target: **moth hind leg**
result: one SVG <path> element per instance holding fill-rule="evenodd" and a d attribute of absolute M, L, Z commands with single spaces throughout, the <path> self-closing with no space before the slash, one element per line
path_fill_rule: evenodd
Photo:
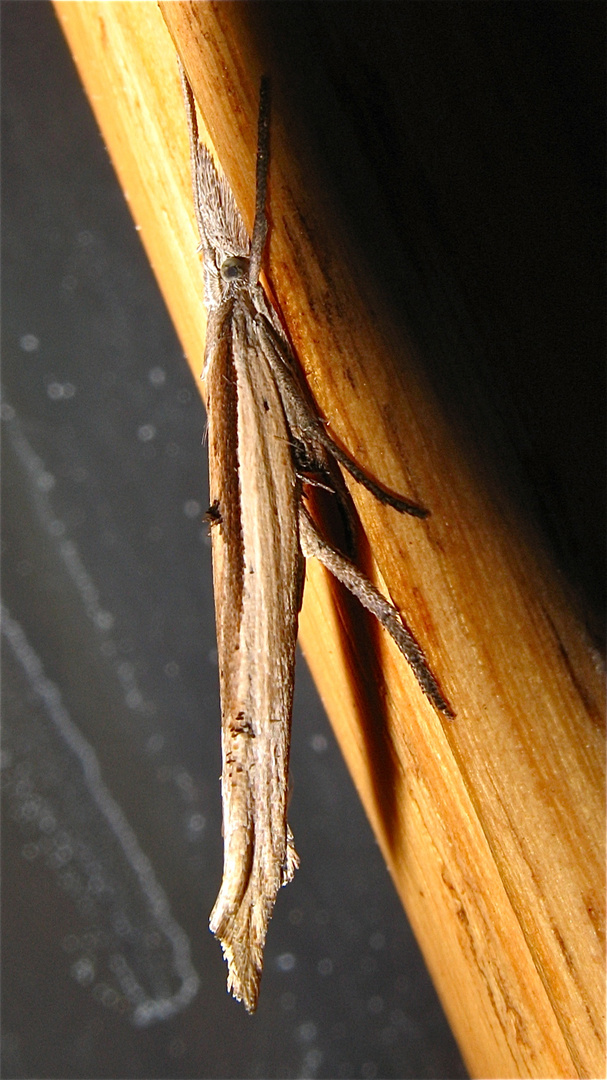
<path fill-rule="evenodd" d="M 327 455 L 326 460 L 302 463 L 298 462 L 298 477 L 307 487 L 320 491 L 322 500 L 322 493 L 326 492 L 336 500 L 338 507 L 344 534 L 344 545 L 349 555 L 354 557 L 356 549 L 356 536 L 357 530 L 356 519 L 351 498 L 340 471 L 337 466 L 330 462 Z"/>
<path fill-rule="evenodd" d="M 390 634 L 411 668 L 423 692 L 439 711 L 451 719 L 454 714 L 441 692 L 437 682 L 429 667 L 421 649 L 403 622 L 397 610 L 353 563 L 325 540 L 319 533 L 305 507 L 300 502 L 299 515 L 300 542 L 304 557 L 316 557 L 378 620 Z"/>

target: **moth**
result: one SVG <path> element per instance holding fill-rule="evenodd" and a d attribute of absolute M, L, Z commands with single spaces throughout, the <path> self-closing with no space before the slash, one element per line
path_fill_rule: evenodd
<path fill-rule="evenodd" d="M 269 149 L 269 88 L 262 79 L 259 105 L 255 216 L 250 240 L 229 185 L 200 141 L 194 96 L 184 70 L 180 69 L 189 130 L 194 203 L 203 259 L 204 295 L 208 316 L 203 373 L 207 394 L 211 535 L 222 719 L 222 783 L 224 863 L 222 885 L 210 917 L 210 929 L 219 938 L 228 966 L 228 988 L 250 1013 L 256 1009 L 267 929 L 279 888 L 291 880 L 299 862 L 286 816 L 295 650 L 306 558 L 317 557 L 384 625 L 411 666 L 424 693 L 441 712 L 452 715 L 420 649 L 395 609 L 349 559 L 323 537 L 305 504 L 308 484 L 318 484 L 334 494 L 348 522 L 351 505 L 337 461 L 380 500 L 400 512 L 423 519 L 428 511 L 389 492 L 368 477 L 332 438 L 310 403 L 281 322 L 259 283 L 267 226 L 265 212 Z"/>

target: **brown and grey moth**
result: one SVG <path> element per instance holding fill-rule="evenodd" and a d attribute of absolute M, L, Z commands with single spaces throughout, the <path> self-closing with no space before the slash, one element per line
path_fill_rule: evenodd
<path fill-rule="evenodd" d="M 407 514 L 424 518 L 428 511 L 389 493 L 368 477 L 331 438 L 309 401 L 283 327 L 258 282 L 267 229 L 265 211 L 268 158 L 269 104 L 267 81 L 262 81 L 259 110 L 255 221 L 250 240 L 230 188 L 199 139 L 194 95 L 182 70 L 182 79 L 190 136 L 194 201 L 203 258 L 204 292 L 208 316 L 203 374 L 207 395 L 212 551 L 222 718 L 224 871 L 220 891 L 209 920 L 211 929 L 220 940 L 228 966 L 228 988 L 251 1012 L 256 1008 L 268 924 L 279 888 L 291 880 L 299 862 L 286 815 L 295 651 L 306 557 L 317 557 L 386 627 L 415 673 L 421 689 L 439 710 L 452 715 L 420 650 L 395 609 L 348 558 L 322 536 L 305 504 L 305 491 L 310 483 L 330 489 L 348 518 L 350 504 L 337 461 L 380 500 Z"/>

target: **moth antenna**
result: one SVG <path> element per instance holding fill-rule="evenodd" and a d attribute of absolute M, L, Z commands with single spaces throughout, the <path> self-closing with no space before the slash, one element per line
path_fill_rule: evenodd
<path fill-rule="evenodd" d="M 194 200 L 194 209 L 201 242 L 197 250 L 204 251 L 207 246 L 203 219 L 198 194 L 197 174 L 198 162 L 199 133 L 194 95 L 181 60 L 178 57 L 180 79 L 185 106 L 189 139 L 191 172 Z"/>
<path fill-rule="evenodd" d="M 258 135 L 256 165 L 256 186 L 255 215 L 251 247 L 249 269 L 249 283 L 254 286 L 258 282 L 267 232 L 267 220 L 265 211 L 267 191 L 267 184 L 269 160 L 269 122 L 270 98 L 269 79 L 264 75 L 261 80 L 260 89 L 258 123 Z"/>

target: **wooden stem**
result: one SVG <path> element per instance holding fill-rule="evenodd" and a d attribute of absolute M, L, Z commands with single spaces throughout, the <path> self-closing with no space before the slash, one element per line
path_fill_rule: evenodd
<path fill-rule="evenodd" d="M 452 722 L 434 712 L 393 643 L 369 622 L 312 560 L 308 568 L 300 635 L 307 659 L 471 1074 L 486 1077 L 568 1077 L 604 1075 L 603 833 L 602 677 L 574 604 L 533 517 L 493 403 L 466 363 L 471 343 L 455 329 L 442 342 L 459 374 L 436 363 L 436 350 L 414 349 L 395 302 L 407 261 L 384 220 L 391 202 L 378 195 L 381 183 L 357 148 L 344 81 L 337 94 L 318 59 L 299 114 L 290 85 L 303 92 L 305 72 L 290 70 L 278 29 L 274 38 L 270 15 L 301 5 L 58 2 L 54 4 L 195 376 L 200 375 L 205 319 L 189 173 L 187 135 L 174 49 L 184 60 L 211 142 L 250 227 L 253 215 L 257 96 L 261 73 L 270 74 L 273 93 L 267 277 L 318 406 L 333 434 L 372 476 L 432 510 L 426 521 L 403 517 L 352 487 L 365 538 L 362 556 L 408 622 L 457 717 Z M 358 249 L 352 222 L 325 176 L 313 129 L 317 121 L 322 136 L 332 124 L 341 164 L 374 199 L 362 223 L 382 251 Z"/>

